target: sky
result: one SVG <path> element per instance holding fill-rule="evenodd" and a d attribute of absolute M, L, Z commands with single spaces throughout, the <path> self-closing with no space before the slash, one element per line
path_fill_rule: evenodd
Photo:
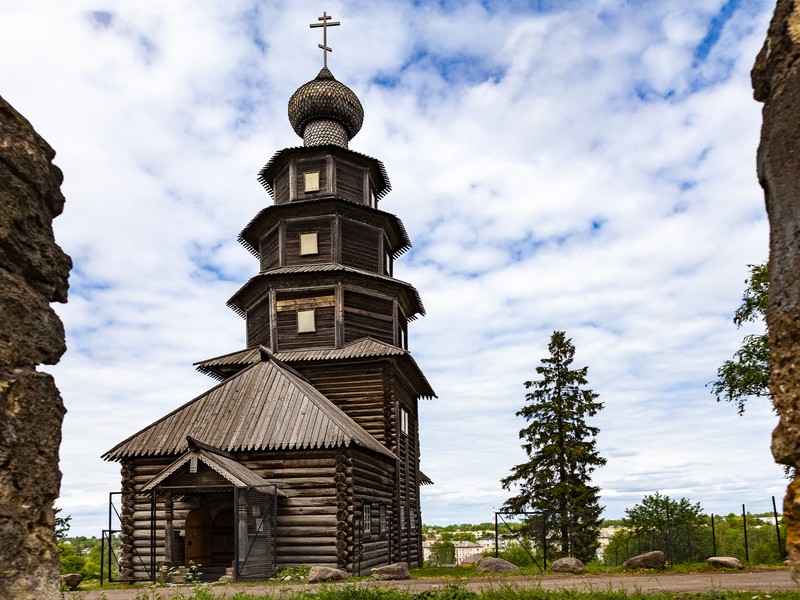
<path fill-rule="evenodd" d="M 99 458 L 114 445 L 215 384 L 191 364 L 245 347 L 245 323 L 224 304 L 258 269 L 257 261 L 237 241 L 238 232 L 271 200 L 255 177 L 276 150 L 302 144 L 287 120 L 287 101 L 296 88 L 315 77 L 322 65 L 321 31 L 308 28 L 325 11 L 342 24 L 328 32 L 330 70 L 357 94 L 365 110 L 364 126 L 349 147 L 384 162 L 393 188 L 379 207 L 402 218 L 414 247 L 395 264 L 395 277 L 416 285 L 428 314 L 410 325 L 408 346 L 439 397 L 420 402 L 422 469 L 436 484 L 422 488 L 423 521 L 428 525 L 489 521 L 510 495 L 498 482 L 525 458 L 518 435 L 526 381 L 534 378 L 553 330 L 563 330 L 576 346 L 575 367 L 588 366 L 589 384 L 605 406 L 590 422 L 599 428 L 598 450 L 608 463 L 593 474 L 607 518 L 616 518 L 653 491 L 699 503 L 707 513 L 771 511 L 771 495 L 780 503 L 786 482 L 768 450 L 776 418 L 765 400 L 752 400 L 741 418 L 733 405 L 717 403 L 706 386 L 753 328 L 738 330 L 732 323 L 750 265 L 768 258 L 768 224 L 755 169 L 761 106 L 753 100 L 748 73 L 765 38 L 774 3 L 758 0 L 428 2 L 304 1 L 0 1 L 0 92 L 56 150 L 67 204 L 54 223 L 57 241 L 74 260 L 68 304 L 55 306 L 66 327 L 68 350 L 58 365 L 41 368 L 53 374 L 67 408 L 63 429 L 61 506 L 76 535 L 98 535 L 107 525 L 108 492 L 120 490 L 119 465 Z"/>

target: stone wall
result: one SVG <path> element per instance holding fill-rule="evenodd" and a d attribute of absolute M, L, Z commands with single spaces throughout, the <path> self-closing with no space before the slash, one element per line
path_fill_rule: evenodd
<path fill-rule="evenodd" d="M 781 421 L 773 434 L 772 451 L 776 461 L 800 469 L 800 347 L 800 72 L 800 7 L 795 0 L 778 0 L 766 41 L 757 58 L 751 75 L 755 99 L 764 103 L 762 129 L 757 161 L 758 176 L 764 191 L 770 226 L 770 268 L 769 301 L 767 314 L 771 360 L 770 389 Z M 784 519 L 787 529 L 787 550 L 793 564 L 793 578 L 800 585 L 800 476 L 796 476 L 788 487 L 784 503 Z"/>
<path fill-rule="evenodd" d="M 52 162 L 55 152 L 19 113 L 0 97 L 0 598 L 47 600 L 61 598 L 58 555 L 55 541 L 53 503 L 59 494 L 60 476 L 58 456 L 64 407 L 52 376 L 36 371 L 38 364 L 56 364 L 66 349 L 63 325 L 51 307 L 50 302 L 66 302 L 71 259 L 54 242 L 52 219 L 62 212 L 65 200 L 60 191 L 62 173 Z"/>

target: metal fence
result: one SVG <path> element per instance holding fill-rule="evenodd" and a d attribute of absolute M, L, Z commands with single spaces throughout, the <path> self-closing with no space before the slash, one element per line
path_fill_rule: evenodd
<path fill-rule="evenodd" d="M 742 563 L 765 564 L 783 562 L 785 555 L 785 536 L 782 523 L 776 509 L 774 496 L 771 506 L 751 506 L 752 513 L 744 503 L 736 513 L 703 515 L 695 522 L 670 522 L 668 515 L 665 527 L 638 532 L 619 529 L 603 551 L 603 561 L 609 565 L 619 565 L 629 558 L 647 552 L 657 550 L 664 552 L 669 564 L 704 561 L 711 556 L 730 556 L 738 558 Z"/>

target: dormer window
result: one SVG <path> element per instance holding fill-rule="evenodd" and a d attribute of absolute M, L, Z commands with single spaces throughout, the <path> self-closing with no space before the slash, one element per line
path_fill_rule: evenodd
<path fill-rule="evenodd" d="M 308 193 L 311 192 L 316 192 L 320 190 L 320 175 L 318 171 L 313 172 L 308 172 L 304 174 L 305 181 L 304 184 L 304 192 Z"/>
<path fill-rule="evenodd" d="M 297 329 L 298 333 L 312 333 L 316 331 L 315 322 L 315 309 L 311 309 L 307 310 L 297 310 Z"/>
<path fill-rule="evenodd" d="M 314 255 L 318 254 L 318 233 L 308 233 L 306 234 L 300 234 L 300 256 Z"/>

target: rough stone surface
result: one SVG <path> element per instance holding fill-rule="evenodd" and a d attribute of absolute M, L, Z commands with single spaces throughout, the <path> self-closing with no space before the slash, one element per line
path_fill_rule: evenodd
<path fill-rule="evenodd" d="M 707 560 L 707 563 L 712 566 L 723 568 L 738 569 L 743 569 L 743 566 L 739 559 L 735 557 L 721 556 L 717 556 L 713 557 L 709 557 Z"/>
<path fill-rule="evenodd" d="M 666 562 L 666 555 L 661 551 L 653 551 L 635 556 L 625 561 L 622 565 L 623 568 L 640 569 L 664 569 Z"/>
<path fill-rule="evenodd" d="M 61 580 L 62 584 L 66 586 L 69 591 L 76 591 L 83 578 L 82 574 L 74 574 L 69 574 L 61 575 Z"/>
<path fill-rule="evenodd" d="M 485 557 L 477 563 L 476 568 L 478 572 L 494 573 L 509 572 L 519 572 L 519 568 L 513 564 L 500 558 L 490 557 Z"/>
<path fill-rule="evenodd" d="M 564 557 L 553 562 L 550 567 L 551 571 L 562 573 L 583 573 L 585 570 L 585 566 L 583 562 L 576 558 L 570 557 Z"/>
<path fill-rule="evenodd" d="M 56 364 L 65 350 L 64 329 L 49 303 L 66 301 L 71 260 L 55 243 L 51 221 L 63 210 L 64 198 L 60 191 L 62 173 L 52 162 L 55 152 L 16 110 L 0 97 L 0 598 L 49 600 L 60 599 L 60 568 L 54 532 L 53 502 L 58 496 L 60 481 L 58 458 L 64 407 L 52 377 L 35 369 L 40 364 Z"/>
<path fill-rule="evenodd" d="M 345 571 L 331 567 L 319 566 L 312 566 L 309 571 L 308 580 L 309 583 L 316 583 L 328 581 L 338 581 L 346 579 L 348 575 Z"/>
<path fill-rule="evenodd" d="M 755 99 L 764 103 L 761 136 L 757 158 L 758 177 L 765 194 L 765 199 L 770 225 L 770 277 L 767 315 L 770 351 L 770 388 L 780 420 L 773 434 L 772 451 L 776 462 L 800 468 L 800 378 L 797 373 L 800 362 L 800 180 L 797 175 L 800 171 L 800 86 L 800 4 L 793 0 L 778 0 L 765 43 L 757 57 L 751 74 Z M 786 543 L 795 581 L 800 583 L 800 479 L 796 477 L 789 485 L 784 501 L 784 522 L 786 526 Z"/>
<path fill-rule="evenodd" d="M 410 578 L 409 571 L 409 563 L 401 562 L 396 563 L 372 569 L 372 577 L 377 580 L 404 580 Z"/>

